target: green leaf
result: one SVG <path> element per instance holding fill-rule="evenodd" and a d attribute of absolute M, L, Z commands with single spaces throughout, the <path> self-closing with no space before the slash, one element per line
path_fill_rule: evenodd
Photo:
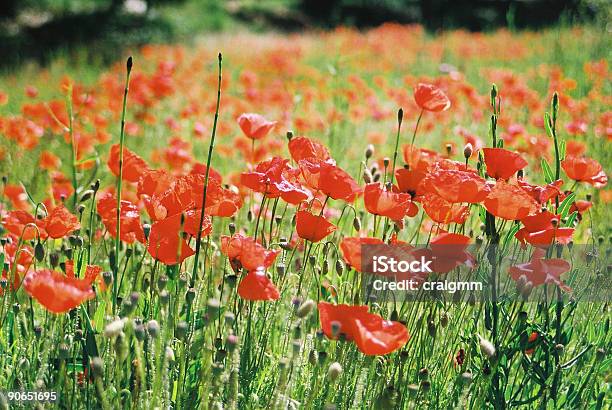
<path fill-rule="evenodd" d="M 560 140 L 559 149 L 560 161 L 562 161 L 565 159 L 566 153 L 566 142 L 567 141 L 563 140 L 561 142 Z"/>
<path fill-rule="evenodd" d="M 559 206 L 557 213 L 562 216 L 560 217 L 562 218 L 566 217 L 570 208 L 576 197 L 575 193 L 572 193 L 567 196 Z"/>
<path fill-rule="evenodd" d="M 102 332 L 102 331 L 104 327 L 104 318 L 105 314 L 106 302 L 103 300 L 101 300 L 95 313 L 94 312 L 93 322 L 93 326 L 94 330 L 98 333 Z"/>
<path fill-rule="evenodd" d="M 3 270 L 4 269 L 5 255 L 3 252 L 1 255 L 0 253 L 0 270 Z"/>
<path fill-rule="evenodd" d="M 542 158 L 541 163 L 542 168 L 544 175 L 545 181 L 548 185 L 548 183 L 552 183 L 554 180 L 553 174 L 551 169 L 550 166 L 545 158 Z"/>
<path fill-rule="evenodd" d="M 568 219 L 565 225 L 567 227 L 573 227 L 574 222 L 577 217 L 578 212 L 576 211 L 574 211 L 568 218 Z"/>
<path fill-rule="evenodd" d="M 547 135 L 551 138 L 554 138 L 554 134 L 553 134 L 551 118 L 549 113 L 547 111 L 544 116 L 544 123 Z"/>

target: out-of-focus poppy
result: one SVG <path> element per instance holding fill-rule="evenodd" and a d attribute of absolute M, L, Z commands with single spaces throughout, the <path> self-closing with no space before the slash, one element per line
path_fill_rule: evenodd
<path fill-rule="evenodd" d="M 493 189 L 488 195 L 484 201 L 485 208 L 492 214 L 497 217 L 508 220 L 519 220 L 533 214 L 539 210 L 539 206 L 535 200 L 521 188 L 499 180 Z"/>
<path fill-rule="evenodd" d="M 18 238 L 20 237 L 24 240 L 32 240 L 37 238 L 37 227 L 41 239 L 46 239 L 47 235 L 44 229 L 44 220 L 37 220 L 34 216 L 27 212 L 22 210 L 16 210 L 14 211 L 10 211 L 3 215 L 1 222 L 5 229 L 14 235 Z"/>
<path fill-rule="evenodd" d="M 67 312 L 77 307 L 82 303 L 95 297 L 95 293 L 92 288 L 92 278 L 87 278 L 79 279 L 74 277 L 69 277 L 61 273 L 48 269 L 44 269 L 36 271 L 29 271 L 23 281 L 23 286 L 27 293 L 41 304 L 44 308 L 53 313 L 59 314 Z"/>
<path fill-rule="evenodd" d="M 373 183 L 365 185 L 364 194 L 364 201 L 366 209 L 372 214 L 387 217 L 397 222 L 407 215 L 412 217 L 418 213 L 418 209 L 414 203 L 412 203 L 410 194 L 404 193 L 398 193 L 385 190 L 380 183 Z"/>
<path fill-rule="evenodd" d="M 402 150 L 404 162 L 408 165 L 410 170 L 417 170 L 422 172 L 426 172 L 435 164 L 444 158 L 441 155 L 434 151 L 413 146 L 409 144 L 403 146 Z"/>
<path fill-rule="evenodd" d="M 232 267 L 237 274 L 241 268 L 249 271 L 253 271 L 259 268 L 268 269 L 273 263 L 281 250 L 271 250 L 267 249 L 250 237 L 246 237 L 240 234 L 235 234 L 232 236 L 221 236 L 221 252 L 226 255 L 229 259 Z"/>
<path fill-rule="evenodd" d="M 518 170 L 522 169 L 528 165 L 528 162 L 517 153 L 501 148 L 483 148 L 484 160 L 486 165 L 487 173 L 490 177 L 497 179 L 502 179 L 507 180 L 517 173 Z"/>
<path fill-rule="evenodd" d="M 575 156 L 567 156 L 564 161 L 561 162 L 561 166 L 566 173 L 568 177 L 575 181 L 588 183 L 596 188 L 601 188 L 607 184 L 608 178 L 603 169 L 600 163 L 593 159 L 582 156 L 581 157 Z"/>
<path fill-rule="evenodd" d="M 195 254 L 185 238 L 189 234 L 193 237 L 197 237 L 201 214 L 201 210 L 194 209 L 188 211 L 183 214 L 179 213 L 158 221 L 152 224 L 149 236 L 148 251 L 151 256 L 163 263 L 167 265 L 173 265 L 182 263 L 185 259 Z M 201 236 L 207 236 L 212 230 L 212 225 L 209 218 L 205 216 L 202 222 Z"/>
<path fill-rule="evenodd" d="M 420 109 L 427 111 L 438 112 L 444 111 L 450 108 L 451 102 L 445 93 L 435 85 L 422 83 L 418 83 L 414 90 L 414 99 Z"/>
<path fill-rule="evenodd" d="M 296 213 L 296 230 L 299 237 L 312 242 L 318 242 L 336 230 L 336 226 L 331 223 L 323 216 L 314 215 L 310 212 L 303 210 L 301 210 Z"/>
<path fill-rule="evenodd" d="M 270 279 L 263 268 L 249 271 L 240 282 L 237 289 L 238 295 L 245 300 L 258 301 L 270 301 L 279 299 L 280 295 L 279 292 Z"/>
<path fill-rule="evenodd" d="M 2 247 L 0 247 L 0 255 L 4 255 L 4 266 L 0 267 L 1 277 L 5 278 L 10 281 L 9 275 L 14 272 L 14 276 L 10 285 L 12 290 L 18 289 L 24 276 L 29 270 L 32 264 L 33 258 L 33 251 L 31 247 L 27 245 L 22 245 L 20 248 L 17 240 L 10 240 Z M 0 287 L 0 297 L 3 293 L 3 291 Z"/>
<path fill-rule="evenodd" d="M 471 240 L 468 236 L 454 233 L 443 232 L 430 240 L 430 251 L 427 255 L 427 259 L 432 261 L 431 267 L 433 272 L 440 273 L 446 273 L 460 265 L 464 265 L 472 269 L 475 265 L 475 258 L 466 250 Z M 418 249 L 414 252 L 424 251 Z"/>
<path fill-rule="evenodd" d="M 56 170 L 61 166 L 61 159 L 51 152 L 46 150 L 41 153 L 39 163 L 41 168 L 50 171 Z"/>
<path fill-rule="evenodd" d="M 121 200 L 120 213 L 120 239 L 126 243 L 130 244 L 137 240 L 142 243 L 146 241 L 140 219 L 140 213 L 137 206 L 130 202 L 125 200 Z M 112 195 L 108 194 L 101 197 L 97 203 L 97 212 L 101 217 L 104 225 L 113 238 L 116 236 L 116 232 L 117 214 L 116 216 L 117 204 L 116 197 Z"/>
<path fill-rule="evenodd" d="M 10 200 L 13 209 L 22 210 L 27 210 L 31 207 L 28 201 L 28 196 L 24 188 L 20 185 L 6 184 L 3 191 L 4 196 Z"/>
<path fill-rule="evenodd" d="M 478 203 L 483 201 L 492 190 L 485 180 L 470 170 L 444 169 L 437 166 L 426 176 L 422 183 L 422 190 L 433 193 L 451 203 Z"/>
<path fill-rule="evenodd" d="M 303 159 L 314 158 L 324 161 L 328 161 L 331 160 L 331 156 L 327 148 L 322 144 L 305 137 L 294 137 L 289 141 L 288 146 L 291 156 L 296 163 Z"/>
<path fill-rule="evenodd" d="M 241 183 L 256 192 L 264 193 L 269 198 L 276 198 L 280 197 L 285 201 L 292 204 L 298 204 L 303 201 L 307 200 L 310 196 L 309 192 L 301 187 L 297 181 L 299 170 L 291 167 L 288 164 L 289 160 L 278 157 L 274 157 L 257 165 L 254 171 L 241 173 Z"/>
<path fill-rule="evenodd" d="M 554 198 L 560 194 L 560 189 L 563 184 L 563 180 L 558 180 L 549 184 L 541 186 L 537 185 L 533 185 L 527 182 L 522 179 L 517 179 L 517 185 L 526 192 L 534 199 L 540 204 L 544 204 L 550 200 Z"/>
<path fill-rule="evenodd" d="M 123 149 L 123 165 L 122 176 L 124 180 L 134 183 L 138 182 L 140 178 L 149 168 L 146 162 L 139 156 L 125 147 Z M 108 161 L 107 163 L 114 176 L 119 176 L 120 144 L 116 144 L 111 147 Z"/>
<path fill-rule="evenodd" d="M 398 322 L 386 320 L 375 314 L 368 312 L 368 306 L 352 306 L 344 304 L 334 305 L 327 302 L 319 302 L 318 307 L 321 326 L 326 336 L 331 339 L 338 339 L 341 334 L 348 341 L 354 341 L 360 351 L 367 355 L 383 355 L 388 354 L 400 348 L 406 344 L 409 338 L 408 331 L 404 325 Z"/>
<path fill-rule="evenodd" d="M 277 122 L 275 121 L 269 121 L 259 114 L 253 113 L 244 113 L 238 117 L 237 121 L 245 136 L 254 140 L 258 140 L 263 138 L 276 126 Z"/>
<path fill-rule="evenodd" d="M 343 256 L 346 263 L 352 266 L 357 272 L 362 272 L 361 249 L 362 245 L 379 245 L 384 243 L 380 238 L 366 237 L 346 237 L 341 240 L 340 247 Z"/>
<path fill-rule="evenodd" d="M 556 258 L 554 259 L 545 259 L 546 252 L 542 249 L 536 248 L 533 253 L 530 262 L 516 265 L 509 267 L 509 272 L 513 280 L 518 282 L 523 276 L 526 283 L 531 283 L 534 287 L 549 283 L 556 284 L 563 290 L 567 292 L 571 292 L 570 288 L 562 282 L 561 275 L 567 272 L 571 269 L 570 263 L 565 260 Z"/>
<path fill-rule="evenodd" d="M 554 242 L 566 245 L 571 241 L 574 230 L 573 228 L 561 227 L 558 226 L 560 222 L 559 217 L 548 211 L 544 211 L 537 214 L 520 219 L 524 226 L 514 235 L 522 244 L 529 243 L 534 246 L 547 247 Z"/>
<path fill-rule="evenodd" d="M 313 158 L 299 160 L 299 166 L 306 184 L 313 189 L 319 190 L 326 195 L 334 199 L 339 199 L 351 202 L 361 191 L 361 189 L 355 180 L 350 175 L 340 168 L 328 162 Z"/>

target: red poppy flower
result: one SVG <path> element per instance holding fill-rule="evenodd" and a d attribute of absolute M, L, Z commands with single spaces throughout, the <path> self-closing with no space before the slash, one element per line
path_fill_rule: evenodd
<path fill-rule="evenodd" d="M 48 236 L 54 239 L 63 238 L 81 227 L 77 217 L 69 212 L 62 204 L 50 211 L 49 215 L 44 219 L 45 223 L 45 230 Z"/>
<path fill-rule="evenodd" d="M 400 168 L 395 171 L 395 175 L 397 184 L 394 188 L 395 191 L 410 194 L 412 200 L 417 202 L 423 193 L 420 188 L 420 183 L 426 177 L 426 172 L 415 169 Z"/>
<path fill-rule="evenodd" d="M 538 211 L 540 207 L 532 197 L 519 187 L 507 183 L 500 179 L 484 201 L 485 208 L 492 214 L 497 217 L 508 220 L 519 220 L 533 214 Z"/>
<path fill-rule="evenodd" d="M 535 185 L 530 184 L 522 179 L 517 179 L 517 185 L 526 192 L 534 199 L 540 204 L 543 204 L 554 198 L 560 194 L 560 189 L 564 182 L 560 179 L 552 183 L 543 186 Z"/>
<path fill-rule="evenodd" d="M 608 179 L 601 165 L 595 160 L 587 157 L 567 156 L 564 161 L 562 161 L 561 165 L 568 177 L 576 181 L 590 184 L 597 188 L 601 188 L 607 184 Z"/>
<path fill-rule="evenodd" d="M 501 148 L 482 148 L 483 153 L 488 175 L 493 178 L 507 180 L 517 173 L 518 170 L 522 169 L 528 165 L 527 161 L 520 156 L 520 154 Z"/>
<path fill-rule="evenodd" d="M 470 170 L 443 169 L 437 165 L 426 177 L 422 183 L 422 190 L 433 193 L 451 203 L 478 203 L 483 201 L 487 196 L 491 190 L 489 184 L 482 178 Z"/>
<path fill-rule="evenodd" d="M 53 197 L 56 202 L 63 202 L 67 198 L 71 197 L 74 193 L 74 189 L 70 180 L 65 175 L 58 171 L 51 173 L 51 186 L 53 194 Z"/>
<path fill-rule="evenodd" d="M 324 161 L 330 160 L 331 156 L 328 150 L 324 145 L 305 137 L 294 137 L 289 141 L 288 146 L 291 156 L 296 163 L 303 159 L 314 158 Z"/>
<path fill-rule="evenodd" d="M 205 182 L 205 176 L 198 174 L 189 174 L 178 178 L 172 182 L 171 186 L 160 194 L 156 194 L 148 200 L 148 204 L 145 202 L 148 211 L 151 217 L 155 220 L 159 220 L 174 215 L 191 210 L 201 209 Z M 208 183 L 206 202 L 206 214 L 213 216 L 229 217 L 233 215 L 238 211 L 242 204 L 241 200 L 238 194 L 222 188 L 216 180 L 210 179 Z"/>
<path fill-rule="evenodd" d="M 361 189 L 355 180 L 350 175 L 340 168 L 330 163 L 314 158 L 299 160 L 299 167 L 306 184 L 313 189 L 319 190 L 328 196 L 334 199 L 341 199 L 350 202 L 361 192 Z"/>
<path fill-rule="evenodd" d="M 175 214 L 152 224 L 149 236 L 148 251 L 151 256 L 163 263 L 167 265 L 173 265 L 182 263 L 185 259 L 191 256 L 195 253 L 185 238 L 186 235 L 197 236 L 201 214 L 201 210 L 195 209 L 187 211 L 183 214 Z M 202 226 L 202 236 L 208 235 L 212 230 L 212 225 L 209 218 L 205 215 Z M 184 219 L 182 226 L 181 225 L 181 219 Z"/>
<path fill-rule="evenodd" d="M 434 221 L 441 224 L 447 224 L 451 223 L 464 224 L 469 214 L 469 207 L 458 204 L 454 204 L 447 201 L 441 197 L 433 193 L 427 193 L 422 198 L 421 203 L 426 214 Z"/>
<path fill-rule="evenodd" d="M 547 247 L 553 243 L 553 241 L 562 244 L 566 244 L 571 241 L 574 230 L 573 228 L 558 227 L 559 221 L 559 217 L 548 211 L 544 211 L 537 214 L 520 219 L 524 226 L 514 235 L 522 244 L 529 243 L 535 246 L 540 246 Z"/>
<path fill-rule="evenodd" d="M 518 281 L 523 277 L 526 281 L 531 283 L 534 287 L 542 285 L 546 283 L 550 283 L 558 285 L 561 289 L 567 292 L 571 292 L 570 288 L 562 282 L 561 275 L 570 270 L 571 266 L 568 262 L 562 259 L 544 259 L 545 253 L 544 249 L 537 248 L 533 253 L 530 262 L 516 265 L 509 267 L 509 272 L 513 280 Z"/>
<path fill-rule="evenodd" d="M 192 168 L 190 172 L 192 174 L 199 174 L 205 176 L 206 176 L 206 174 L 207 168 L 205 164 L 199 163 L 195 163 Z M 221 174 L 211 167 L 209 171 L 209 180 L 214 180 L 220 184 L 222 183 L 222 178 Z"/>
<path fill-rule="evenodd" d="M 444 111 L 450 108 L 451 104 L 450 100 L 444 92 L 433 84 L 418 83 L 414 90 L 414 99 L 418 106 L 423 110 L 435 112 L 439 112 Z"/>
<path fill-rule="evenodd" d="M 262 116 L 258 114 L 252 113 L 245 113 L 240 115 L 237 120 L 239 125 L 246 137 L 255 140 L 262 139 L 276 126 L 277 122 L 275 121 L 268 121 Z"/>
<path fill-rule="evenodd" d="M 85 268 L 84 275 L 83 279 L 88 281 L 91 285 L 96 281 L 101 291 L 105 290 L 106 286 L 101 276 L 102 270 L 101 266 L 93 265 L 87 265 Z M 76 275 L 74 271 L 74 260 L 67 260 L 65 263 L 65 270 L 67 278 L 76 278 Z"/>
<path fill-rule="evenodd" d="M 404 162 L 408 165 L 410 170 L 416 170 L 426 172 L 435 164 L 439 161 L 443 159 L 441 155 L 434 151 L 416 147 L 409 144 L 403 145 L 403 156 Z"/>
<path fill-rule="evenodd" d="M 340 248 L 345 261 L 357 271 L 362 273 L 361 249 L 362 245 L 378 245 L 384 243 L 381 239 L 369 237 L 345 237 L 340 244 Z"/>
<path fill-rule="evenodd" d="M 37 232 L 35 226 L 37 227 L 41 239 L 46 239 L 47 235 L 44 229 L 44 220 L 36 220 L 36 218 L 28 212 L 20 210 L 10 211 L 2 216 L 2 224 L 6 229 L 8 231 L 17 237 L 21 237 L 25 240 L 32 240 L 37 238 Z"/>
<path fill-rule="evenodd" d="M 123 179 L 130 182 L 137 183 L 142 175 L 149 169 L 148 165 L 142 158 L 125 147 L 123 149 Z M 120 145 L 116 144 L 111 147 L 109 158 L 107 163 L 113 175 L 118 176 L 119 174 Z"/>
<path fill-rule="evenodd" d="M 260 244 L 256 242 L 253 238 L 247 237 L 240 234 L 236 234 L 230 237 L 225 235 L 221 237 L 221 252 L 229 258 L 233 269 L 237 272 L 242 268 L 248 271 L 253 271 L 262 268 L 266 269 L 272 265 L 281 250 L 270 250 L 265 248 Z"/>
<path fill-rule="evenodd" d="M 336 340 L 341 333 L 349 341 L 354 341 L 360 351 L 367 355 L 383 355 L 388 354 L 400 348 L 406 344 L 409 338 L 408 332 L 405 326 L 398 322 L 386 320 L 375 314 L 368 312 L 368 306 L 352 306 L 344 304 L 334 305 L 327 302 L 319 302 L 318 307 L 321 326 L 323 331 L 328 338 Z"/>
<path fill-rule="evenodd" d="M 126 243 L 130 244 L 137 240 L 144 244 L 146 241 L 140 220 L 140 213 L 137 206 L 128 201 L 122 199 L 120 209 L 120 239 Z M 110 194 L 101 197 L 97 204 L 97 211 L 100 216 L 105 227 L 112 237 L 116 237 L 116 229 L 117 219 L 116 215 L 117 205 L 116 197 Z"/>
<path fill-rule="evenodd" d="M 0 247 L 0 255 L 4 254 L 4 266 L 0 267 L 1 276 L 9 281 L 9 275 L 13 272 L 16 274 L 12 278 L 11 289 L 18 289 L 24 276 L 29 270 L 33 260 L 33 251 L 31 247 L 26 245 L 23 245 L 19 248 L 17 240 L 10 240 L 2 247 Z M 3 291 L 0 287 L 0 297 L 3 293 Z"/>
<path fill-rule="evenodd" d="M 60 158 L 56 156 L 56 155 L 49 151 L 43 151 L 41 154 L 39 163 L 41 168 L 50 171 L 56 170 L 60 167 L 61 163 Z"/>
<path fill-rule="evenodd" d="M 84 302 L 95 297 L 95 293 L 91 286 L 91 278 L 78 279 L 74 277 L 69 277 L 55 271 L 47 269 L 36 271 L 29 271 L 23 281 L 23 285 L 26 292 L 50 312 L 58 314 L 65 313 L 77 307 Z"/>
<path fill-rule="evenodd" d="M 373 183 L 365 185 L 364 194 L 364 201 L 366 209 L 371 213 L 375 215 L 384 216 L 396 221 L 400 220 L 407 215 L 411 217 L 417 215 L 418 209 L 414 203 L 412 203 L 410 195 L 405 193 L 398 193 L 385 190 L 380 183 Z"/>
<path fill-rule="evenodd" d="M 256 166 L 255 170 L 251 172 L 245 172 L 241 174 L 241 183 L 254 191 L 266 194 L 267 198 L 276 198 L 280 197 L 285 201 L 292 204 L 298 204 L 303 201 L 307 200 L 310 196 L 309 192 L 301 187 L 297 181 L 298 169 L 293 168 L 288 165 L 289 160 L 278 157 L 273 157 L 272 159 L 262 162 Z"/>
<path fill-rule="evenodd" d="M 592 202 L 584 200 L 576 200 L 571 206 L 569 210 L 569 214 L 570 214 L 574 212 L 578 212 L 579 215 L 583 213 L 592 207 Z"/>
<path fill-rule="evenodd" d="M 330 223 L 325 217 L 316 215 L 304 210 L 296 212 L 296 229 L 299 237 L 317 243 L 336 230 L 336 226 Z"/>
<path fill-rule="evenodd" d="M 263 268 L 253 270 L 248 272 L 241 281 L 237 289 L 238 295 L 245 300 L 258 301 L 266 301 L 277 300 L 280 296 L 279 292 L 270 279 Z"/>
<path fill-rule="evenodd" d="M 468 236 L 453 233 L 443 232 L 430 241 L 430 249 L 416 249 L 413 253 L 414 256 L 424 255 L 427 260 L 432 260 L 431 268 L 433 272 L 442 274 L 447 273 L 459 266 L 464 265 L 470 268 L 475 267 L 475 258 L 466 250 L 471 240 Z"/>

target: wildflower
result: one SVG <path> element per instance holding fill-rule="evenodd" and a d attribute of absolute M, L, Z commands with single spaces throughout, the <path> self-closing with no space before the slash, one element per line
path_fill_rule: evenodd
<path fill-rule="evenodd" d="M 561 166 L 569 178 L 578 182 L 584 182 L 594 186 L 596 188 L 601 188 L 607 184 L 608 178 L 599 162 L 590 158 L 582 156 L 581 157 L 575 156 L 567 156 L 564 161 L 561 162 Z"/>
<path fill-rule="evenodd" d="M 485 208 L 492 214 L 497 217 L 508 220 L 519 220 L 535 213 L 540 208 L 535 200 L 523 190 L 517 186 L 507 183 L 502 180 L 499 180 L 484 201 Z"/>
<path fill-rule="evenodd" d="M 140 220 L 140 213 L 137 206 L 126 200 L 121 200 L 120 211 L 120 240 L 129 244 L 136 242 L 145 243 L 146 241 L 143 229 Z M 112 237 L 116 237 L 116 232 L 117 216 L 116 212 L 117 208 L 117 201 L 115 196 L 108 194 L 101 197 L 97 203 L 97 211 L 100 216 L 105 227 Z"/>
<path fill-rule="evenodd" d="M 259 268 L 268 268 L 273 264 L 280 251 L 276 250 L 268 250 L 258 243 L 252 238 L 244 236 L 240 234 L 236 234 L 230 237 L 225 235 L 221 237 L 221 252 L 228 257 L 233 268 L 236 273 L 242 268 L 248 271 L 256 270 Z"/>
<path fill-rule="evenodd" d="M 551 183 L 541 186 L 537 185 L 533 185 L 525 181 L 521 177 L 517 181 L 517 185 L 527 193 L 540 204 L 545 204 L 550 200 L 556 197 L 560 194 L 560 189 L 563 184 L 563 181 L 559 179 Z"/>
<path fill-rule="evenodd" d="M 482 148 L 483 153 L 488 175 L 493 178 L 507 180 L 517 173 L 521 169 L 522 169 L 528 165 L 527 161 L 520 156 L 520 154 L 501 148 Z"/>
<path fill-rule="evenodd" d="M 297 162 L 304 159 L 313 158 L 324 161 L 333 162 L 330 154 L 328 150 L 324 145 L 305 137 L 295 137 L 290 140 L 288 144 L 289 151 L 294 161 Z"/>
<path fill-rule="evenodd" d="M 91 286 L 94 278 L 88 277 L 81 279 L 64 275 L 61 273 L 48 269 L 28 272 L 23 281 L 24 288 L 28 294 L 34 298 L 49 311 L 53 313 L 64 313 L 79 306 L 82 303 L 95 297 L 95 293 Z"/>
<path fill-rule="evenodd" d="M 280 197 L 285 201 L 292 204 L 298 204 L 303 201 L 307 200 L 310 196 L 310 192 L 302 188 L 297 181 L 299 170 L 288 165 L 289 160 L 283 159 L 278 156 L 257 165 L 254 171 L 242 173 L 240 179 L 242 184 L 256 192 L 264 193 L 268 198 L 276 198 Z"/>
<path fill-rule="evenodd" d="M 306 184 L 313 189 L 322 191 L 326 195 L 334 199 L 340 199 L 350 202 L 362 191 L 357 183 L 350 175 L 340 168 L 330 163 L 314 158 L 309 158 L 299 161 L 299 167 Z"/>
<path fill-rule="evenodd" d="M 122 178 L 126 181 L 137 183 L 142 175 L 149 170 L 147 163 L 142 158 L 125 147 L 123 149 L 123 155 Z M 109 158 L 107 163 L 114 176 L 119 176 L 120 144 L 116 144 L 111 147 Z"/>
<path fill-rule="evenodd" d="M 566 244 L 571 241 L 574 230 L 573 228 L 568 228 L 558 227 L 559 216 L 555 215 L 548 211 L 544 211 L 537 214 L 526 217 L 520 220 L 524 226 L 514 235 L 522 244 L 529 243 L 535 246 L 540 246 L 547 247 L 554 242 L 562 244 Z"/>
<path fill-rule="evenodd" d="M 263 268 L 257 268 L 259 269 L 249 271 L 241 281 L 237 288 L 238 295 L 244 299 L 254 301 L 258 301 L 275 300 L 279 299 L 280 295 L 278 291 L 268 276 Z"/>
<path fill-rule="evenodd" d="M 405 193 L 399 193 L 388 191 L 382 187 L 380 183 L 373 183 L 366 185 L 364 191 L 364 201 L 367 211 L 375 215 L 384 216 L 396 221 L 401 219 L 407 215 L 411 217 L 417 215 L 418 209 L 414 203 L 412 203 L 410 195 Z"/>
<path fill-rule="evenodd" d="M 526 282 L 530 282 L 535 287 L 548 283 L 556 284 L 563 290 L 567 292 L 572 290 L 560 280 L 561 275 L 571 269 L 570 263 L 562 259 L 545 259 L 545 251 L 537 247 L 533 253 L 530 261 L 526 263 L 515 265 L 509 267 L 509 272 L 512 279 L 518 282 L 522 276 Z"/>
<path fill-rule="evenodd" d="M 322 216 L 313 215 L 313 214 L 307 211 L 301 210 L 296 213 L 296 227 L 297 233 L 300 238 L 308 240 L 317 243 L 336 230 L 335 226 Z"/>
<path fill-rule="evenodd" d="M 421 110 L 436 112 L 444 111 L 450 108 L 451 102 L 443 91 L 439 88 L 432 84 L 418 83 L 414 90 L 414 97 L 415 101 Z"/>
<path fill-rule="evenodd" d="M 352 266 L 353 266 L 356 271 L 361 272 L 362 270 L 361 259 L 361 249 L 362 245 L 370 245 L 383 244 L 382 240 L 377 238 L 363 237 L 358 238 L 356 237 L 344 237 L 340 244 L 340 248 L 345 261 Z"/>
<path fill-rule="evenodd" d="M 245 136 L 253 140 L 258 140 L 263 138 L 276 126 L 277 122 L 275 121 L 269 121 L 259 114 L 253 113 L 244 113 L 238 117 L 237 121 Z"/>
<path fill-rule="evenodd" d="M 376 314 L 368 313 L 368 306 L 351 306 L 343 304 L 335 305 L 325 302 L 320 302 L 318 306 L 321 324 L 323 331 L 328 338 L 337 338 L 332 331 L 332 322 L 337 322 L 341 324 L 341 334 L 349 341 L 354 341 L 361 352 L 367 355 L 384 355 L 392 352 L 402 347 L 408 340 L 409 336 L 406 328 L 402 323 L 385 320 Z"/>
<path fill-rule="evenodd" d="M 442 164 L 438 163 L 430 173 L 425 178 L 422 183 L 422 189 L 428 192 L 436 194 L 446 201 L 452 203 L 460 203 L 464 202 L 473 203 L 478 203 L 483 201 L 491 191 L 490 187 L 484 179 L 477 175 L 475 171 L 468 169 L 444 169 Z"/>

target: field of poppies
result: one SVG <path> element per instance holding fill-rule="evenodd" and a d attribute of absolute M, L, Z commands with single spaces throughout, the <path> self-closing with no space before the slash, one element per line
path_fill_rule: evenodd
<path fill-rule="evenodd" d="M 349 29 L 294 35 L 238 33 L 211 36 L 193 45 L 146 45 L 110 68 L 61 58 L 45 69 L 29 66 L 0 77 L 0 408 L 361 409 L 607 408 L 611 405 L 610 258 L 611 226 L 607 170 L 612 153 L 606 146 L 612 136 L 612 86 L 609 68 L 609 34 L 595 27 L 560 27 L 537 32 L 498 31 L 486 34 L 455 31 L 429 35 L 421 27 L 389 24 L 362 33 Z M 373 288 L 376 279 L 362 253 L 373 246 L 433 261 L 433 273 L 405 275 L 420 285 L 432 280 L 442 283 L 468 279 L 485 285 L 482 291 L 393 292 Z"/>

